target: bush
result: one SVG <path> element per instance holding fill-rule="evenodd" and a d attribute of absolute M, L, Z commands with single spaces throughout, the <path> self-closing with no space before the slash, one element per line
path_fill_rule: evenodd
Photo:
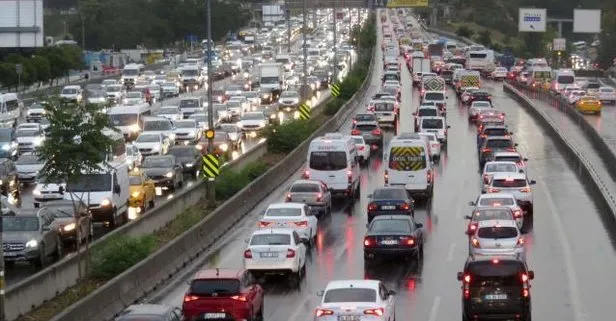
<path fill-rule="evenodd" d="M 280 153 L 285 154 L 290 152 L 296 148 L 300 144 L 311 135 L 315 128 L 315 124 L 309 122 L 298 120 L 294 120 L 280 125 L 270 126 L 266 132 L 265 135 L 267 142 L 268 151 L 274 153 Z"/>
<path fill-rule="evenodd" d="M 324 114 L 328 116 L 332 116 L 336 114 L 343 104 L 342 100 L 341 100 L 337 98 L 333 98 L 327 102 L 325 106 L 324 113 Z"/>
<path fill-rule="evenodd" d="M 139 237 L 121 236 L 111 239 L 99 248 L 94 248 L 92 254 L 92 276 L 104 280 L 109 280 L 122 273 L 150 255 L 156 245 L 154 236 L 150 235 Z"/>
<path fill-rule="evenodd" d="M 227 200 L 238 192 L 254 180 L 267 171 L 268 165 L 262 162 L 256 162 L 250 164 L 240 171 L 235 171 L 227 168 L 223 169 L 216 182 L 215 192 L 217 200 Z"/>
<path fill-rule="evenodd" d="M 461 26 L 456 30 L 456 34 L 460 37 L 469 38 L 469 39 L 473 36 L 474 32 L 467 27 L 465 26 Z"/>

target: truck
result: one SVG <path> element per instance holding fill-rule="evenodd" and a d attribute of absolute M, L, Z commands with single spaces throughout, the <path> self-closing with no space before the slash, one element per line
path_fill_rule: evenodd
<path fill-rule="evenodd" d="M 193 90 L 197 90 L 203 86 L 205 82 L 205 78 L 202 72 L 202 69 L 195 65 L 186 65 L 181 70 L 181 74 L 182 84 L 186 91 Z"/>
<path fill-rule="evenodd" d="M 429 44 L 427 50 L 429 58 L 430 57 L 438 56 L 439 57 L 443 57 L 444 51 L 444 44 L 442 43 L 436 43 L 434 44 Z"/>
<path fill-rule="evenodd" d="M 276 101 L 283 90 L 285 84 L 284 77 L 284 66 L 280 63 L 263 63 L 260 65 L 259 76 L 260 90 L 261 104 L 270 104 Z"/>
<path fill-rule="evenodd" d="M 460 71 L 459 80 L 456 84 L 456 90 L 457 94 L 461 94 L 465 89 L 472 87 L 480 87 L 480 75 L 479 71 L 473 70 L 466 70 L 464 71 Z"/>
<path fill-rule="evenodd" d="M 425 91 L 437 92 L 441 92 L 445 93 L 446 91 L 446 84 L 444 78 L 440 77 L 430 77 L 428 78 L 424 78 L 422 81 L 420 86 L 422 95 Z"/>

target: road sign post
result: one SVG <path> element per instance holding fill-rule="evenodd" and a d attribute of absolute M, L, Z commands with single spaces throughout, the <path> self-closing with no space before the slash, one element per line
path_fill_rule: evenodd
<path fill-rule="evenodd" d="M 525 8 L 519 8 L 519 32 L 546 32 L 547 16 L 547 9 Z"/>
<path fill-rule="evenodd" d="M 23 67 L 22 64 L 16 64 L 15 66 L 15 70 L 18 76 L 18 85 L 17 90 L 18 94 L 20 92 L 21 82 L 21 76 L 23 71 Z"/>
<path fill-rule="evenodd" d="M 202 157 L 203 162 L 202 169 L 203 177 L 209 180 L 213 180 L 220 175 L 220 160 L 217 155 L 213 154 L 207 154 Z"/>

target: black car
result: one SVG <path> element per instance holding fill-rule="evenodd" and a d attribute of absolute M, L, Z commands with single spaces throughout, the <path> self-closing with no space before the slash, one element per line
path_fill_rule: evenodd
<path fill-rule="evenodd" d="M 368 229 L 364 239 L 364 260 L 366 264 L 381 258 L 399 258 L 410 259 L 418 261 L 423 257 L 423 248 L 424 234 L 422 229 L 423 225 L 414 221 L 413 217 L 405 215 L 384 215 L 375 218 L 367 227 Z"/>
<path fill-rule="evenodd" d="M 477 135 L 477 148 L 480 148 L 486 138 L 492 136 L 504 136 L 504 137 L 512 135 L 512 131 L 511 133 L 506 125 L 486 125 L 481 128 Z"/>
<path fill-rule="evenodd" d="M 475 101 L 487 101 L 491 103 L 492 103 L 492 97 L 490 93 L 483 91 L 479 90 L 472 93 L 470 98 L 467 102 L 468 105 L 470 105 Z"/>
<path fill-rule="evenodd" d="M 12 160 L 5 158 L 0 158 L 0 193 L 5 196 L 11 201 L 14 206 L 21 207 L 21 188 L 18 179 L 18 172 L 14 162 Z"/>
<path fill-rule="evenodd" d="M 414 217 L 414 200 L 403 187 L 381 187 L 374 190 L 374 192 L 367 197 L 371 199 L 367 209 L 368 215 L 368 220 L 369 224 L 375 217 L 382 215 L 408 215 Z"/>
<path fill-rule="evenodd" d="M 497 152 L 515 152 L 516 150 L 517 144 L 513 142 L 512 138 L 509 136 L 489 136 L 484 139 L 482 144 L 479 150 L 479 165 L 482 170 L 485 164 L 485 163 L 491 159 L 493 154 Z"/>
<path fill-rule="evenodd" d="M 148 177 L 154 181 L 156 187 L 159 187 L 164 190 L 172 192 L 178 188 L 183 186 L 183 169 L 181 165 L 174 155 L 165 155 L 161 156 L 149 156 L 145 158 L 142 164 L 141 169 Z"/>
<path fill-rule="evenodd" d="M 457 279 L 462 282 L 462 320 L 493 319 L 512 319 L 524 321 L 531 321 L 531 297 L 529 280 L 534 279 L 534 272 L 529 270 L 527 264 L 521 256 L 470 256 L 465 263 L 463 272 L 458 272 Z"/>
<path fill-rule="evenodd" d="M 0 147 L 1 145 L 0 153 L 0 157 L 4 158 L 8 158 L 15 159 L 18 154 L 18 144 L 16 140 L 16 134 L 14 128 L 0 128 Z"/>
<path fill-rule="evenodd" d="M 196 177 L 198 172 L 201 167 L 202 157 L 201 159 L 201 154 L 198 149 L 191 145 L 178 145 L 170 147 L 167 154 L 175 156 L 176 160 L 182 165 L 183 173 L 189 173 Z"/>
<path fill-rule="evenodd" d="M 227 159 L 231 158 L 233 150 L 232 149 L 232 143 L 229 138 L 229 135 L 225 132 L 217 132 L 213 140 L 212 139 L 213 147 L 213 153 L 219 156 L 223 156 Z M 209 140 L 203 135 L 196 145 L 198 150 L 200 150 L 202 155 L 208 154 Z"/>
<path fill-rule="evenodd" d="M 137 304 L 130 306 L 123 311 L 119 315 L 115 320 L 118 321 L 133 321 L 137 320 L 148 321 L 179 321 L 183 320 L 183 315 L 180 308 L 165 305 L 153 304 Z"/>
<path fill-rule="evenodd" d="M 359 122 L 363 122 L 378 121 L 378 120 L 375 114 L 371 113 L 359 113 L 361 114 L 356 114 L 353 118 L 353 124 L 355 124 Z"/>

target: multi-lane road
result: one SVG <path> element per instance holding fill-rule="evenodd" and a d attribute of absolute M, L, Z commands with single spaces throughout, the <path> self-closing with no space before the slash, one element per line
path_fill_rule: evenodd
<path fill-rule="evenodd" d="M 424 261 L 417 267 L 398 264 L 383 265 L 372 271 L 364 271 L 362 246 L 366 222 L 367 195 L 383 184 L 383 163 L 377 156 L 362 171 L 361 200 L 356 203 L 337 203 L 332 214 L 319 222 L 318 239 L 308 258 L 306 278 L 297 290 L 285 282 L 266 284 L 265 320 L 312 320 L 315 307 L 319 299 L 316 295 L 330 280 L 368 277 L 382 279 L 387 286 L 398 291 L 396 313 L 401 320 L 456 320 L 461 318 L 460 299 L 460 285 L 456 280 L 456 272 L 460 271 L 467 256 L 467 238 L 464 233 L 466 223 L 463 217 L 471 212 L 466 203 L 477 198 L 480 188 L 476 151 L 475 128 L 467 123 L 466 108 L 458 104 L 454 93 L 450 89 L 448 103 L 449 145 L 436 170 L 435 196 L 430 204 L 420 206 L 415 217 L 424 224 L 427 236 Z M 538 184 L 534 187 L 535 211 L 534 229 L 526 236 L 529 265 L 537 274 L 532 286 L 533 313 L 536 320 L 613 320 L 616 310 L 610 294 L 616 285 L 612 270 L 616 263 L 612 238 L 601 222 L 600 213 L 587 190 L 571 169 L 555 144 L 526 112 L 503 92 L 500 83 L 486 82 L 485 86 L 492 94 L 498 109 L 506 111 L 508 124 L 522 153 L 529 158 L 528 173 Z M 299 172 L 268 197 L 200 262 L 190 267 L 170 285 L 151 297 L 152 301 L 181 306 L 186 283 L 196 269 L 213 267 L 242 268 L 244 241 L 255 229 L 260 213 L 270 203 L 283 201 L 287 189 L 293 180 L 301 177 Z M 416 92 L 411 92 L 410 73 L 402 69 L 402 117 L 409 117 L 418 104 Z M 380 85 L 380 73 L 376 72 L 372 77 L 367 97 L 377 92 Z M 362 111 L 369 98 L 356 105 L 357 112 Z M 348 131 L 351 124 L 347 121 L 340 131 Z M 376 62 L 382 60 L 379 52 Z M 385 139 L 391 139 L 391 132 Z"/>

